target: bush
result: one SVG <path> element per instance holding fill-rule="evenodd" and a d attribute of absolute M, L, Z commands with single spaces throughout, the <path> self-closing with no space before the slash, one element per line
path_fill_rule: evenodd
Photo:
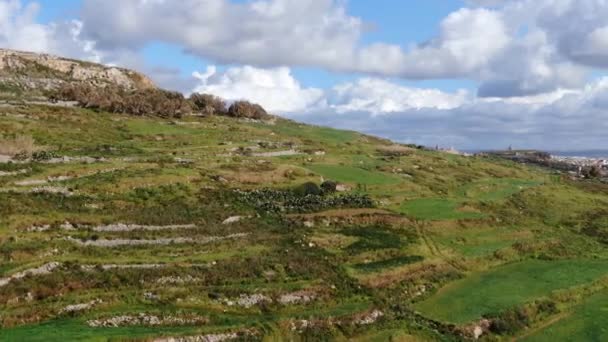
<path fill-rule="evenodd" d="M 312 182 L 307 182 L 295 188 L 295 193 L 298 195 L 302 196 L 313 195 L 317 196 L 322 194 L 322 192 L 318 185 Z"/>
<path fill-rule="evenodd" d="M 582 172 L 585 177 L 585 178 L 592 179 L 598 178 L 602 176 L 602 172 L 600 167 L 596 165 L 593 166 L 589 167 L 588 167 L 583 170 L 583 172 Z"/>
<path fill-rule="evenodd" d="M 497 317 L 493 319 L 490 328 L 492 332 L 500 335 L 511 334 L 515 333 L 523 329 L 528 326 L 530 322 L 530 318 L 524 309 L 512 309 L 503 313 Z"/>
<path fill-rule="evenodd" d="M 238 101 L 233 103 L 228 110 L 228 116 L 239 118 L 262 119 L 268 116 L 268 115 L 264 108 L 257 104 L 253 104 L 247 101 Z"/>
<path fill-rule="evenodd" d="M 214 95 L 206 94 L 193 93 L 189 99 L 195 109 L 205 115 L 226 115 L 227 113 L 226 104 L 224 100 Z"/>
<path fill-rule="evenodd" d="M 51 98 L 56 100 L 73 101 L 78 102 L 81 107 L 102 110 L 114 113 L 125 113 L 142 116 L 149 115 L 163 117 L 180 117 L 191 112 L 192 110 L 190 103 L 181 93 L 157 89 L 128 90 L 123 88 L 115 87 L 95 87 L 84 84 L 66 84 L 59 89 Z"/>
<path fill-rule="evenodd" d="M 260 189 L 249 191 L 236 191 L 242 201 L 252 206 L 259 210 L 269 214 L 282 212 L 289 213 L 298 213 L 313 212 L 333 208 L 373 208 L 375 205 L 373 201 L 368 195 L 355 193 L 332 196 L 314 195 L 303 195 L 297 194 L 293 191 L 284 191 L 272 189 Z"/>
<path fill-rule="evenodd" d="M 337 191 L 337 183 L 333 181 L 331 181 L 327 180 L 329 181 L 324 181 L 321 185 L 321 189 L 322 189 L 324 193 L 333 193 Z"/>
<path fill-rule="evenodd" d="M 58 155 L 51 151 L 37 151 L 39 152 L 34 152 L 32 155 L 32 160 L 38 162 L 51 160 L 51 159 L 60 157 Z"/>

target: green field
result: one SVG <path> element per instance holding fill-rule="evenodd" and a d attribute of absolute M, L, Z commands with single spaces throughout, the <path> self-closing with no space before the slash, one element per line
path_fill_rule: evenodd
<path fill-rule="evenodd" d="M 114 113 L 43 102 L 28 102 L 27 93 L 1 83 L 0 90 L 18 101 L 3 103 L 0 112 L 0 341 L 150 341 L 160 337 L 190 336 L 190 340 L 218 340 L 213 334 L 252 333 L 241 340 L 290 341 L 460 341 L 472 322 L 490 314 L 493 330 L 483 332 L 488 342 L 527 336 L 530 340 L 606 340 L 608 293 L 608 234 L 608 186 L 596 180 L 573 180 L 554 171 L 481 156 L 454 155 L 414 145 L 404 145 L 355 132 L 308 125 L 270 115 L 253 119 L 221 110 L 166 114 Z M 322 186 L 323 179 L 342 183 L 343 190 Z M 110 102 L 121 100 L 128 93 L 116 92 Z"/>
<path fill-rule="evenodd" d="M 485 201 L 490 201 L 503 200 L 519 192 L 528 188 L 541 185 L 542 182 L 530 180 L 512 179 L 487 179 L 485 180 L 477 181 L 463 186 L 460 190 L 462 193 L 463 197 L 471 198 L 476 200 Z"/>
<path fill-rule="evenodd" d="M 531 233 L 506 227 L 492 228 L 486 228 L 481 227 L 464 230 L 452 231 L 442 231 L 440 236 L 435 238 L 437 242 L 446 247 L 457 252 L 465 257 L 481 257 L 486 256 L 501 249 L 509 247 L 518 242 L 526 242 L 532 240 Z"/>
<path fill-rule="evenodd" d="M 578 341 L 604 341 L 608 340 L 608 292 L 604 291 L 588 298 L 581 304 L 577 306 L 570 312 L 565 312 L 564 317 L 541 329 L 535 333 L 521 340 L 527 342 Z"/>
<path fill-rule="evenodd" d="M 401 211 L 405 214 L 421 220 L 448 220 L 481 218 L 484 215 L 480 213 L 459 211 L 460 202 L 458 200 L 448 199 L 440 199 L 418 199 L 405 202 L 401 207 Z"/>
<path fill-rule="evenodd" d="M 328 165 L 319 164 L 307 166 L 308 168 L 328 179 L 330 179 L 351 184 L 374 185 L 387 185 L 398 184 L 401 180 L 397 177 L 380 172 L 374 171 L 374 172 L 355 167 L 335 165 Z"/>
<path fill-rule="evenodd" d="M 553 290 L 564 289 L 579 285 L 588 283 L 608 274 L 608 260 L 574 260 L 552 261 L 531 260 L 511 264 L 486 272 L 471 275 L 462 280 L 457 281 L 439 290 L 439 292 L 428 299 L 414 306 L 417 310 L 436 319 L 457 323 L 465 323 L 480 318 L 484 315 L 498 313 L 504 310 L 550 294 Z"/>
<path fill-rule="evenodd" d="M 13 329 L 6 329 L 0 330 L 0 341 L 23 341 L 46 342 L 81 341 L 93 342 L 102 341 L 106 341 L 114 339 L 121 340 L 137 338 L 143 339 L 161 334 L 171 336 L 201 333 L 201 329 L 191 328 L 163 328 L 139 327 L 117 328 L 101 328 L 93 329 L 86 327 L 84 322 L 76 320 L 60 320 L 48 322 L 43 324 L 32 326 L 28 325 Z"/>

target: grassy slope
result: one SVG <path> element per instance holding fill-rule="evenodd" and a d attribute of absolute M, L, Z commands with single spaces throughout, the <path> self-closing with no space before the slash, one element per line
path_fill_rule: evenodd
<path fill-rule="evenodd" d="M 336 318 L 347 320 L 377 307 L 387 314 L 382 322 L 365 328 L 344 324 L 339 329 L 318 327 L 308 336 L 357 337 L 380 340 L 387 336 L 429 339 L 446 338 L 427 326 L 412 323 L 394 303 L 405 305 L 425 299 L 414 306 L 430 317 L 465 323 L 491 311 L 498 311 L 546 296 L 553 290 L 586 284 L 608 273 L 606 248 L 592 237 L 580 233 L 590 216 L 608 204 L 608 195 L 563 182 L 546 172 L 509 163 L 417 150 L 400 158 L 383 155 L 378 148 L 391 143 L 356 133 L 304 125 L 279 119 L 275 124 L 242 122 L 220 117 L 167 120 L 122 116 L 77 109 L 26 106 L 2 108 L 0 130 L 7 137 L 18 135 L 32 136 L 40 149 L 51 150 L 59 155 L 103 157 L 106 161 L 94 163 L 0 165 L 2 171 L 27 170 L 22 174 L 0 177 L 0 238 L 2 257 L 0 278 L 53 260 L 75 265 L 158 263 L 167 265 L 161 270 L 110 270 L 85 273 L 68 267 L 51 275 L 22 279 L 0 289 L 0 318 L 4 327 L 0 339 L 103 340 L 107 337 L 136 337 L 189 334 L 252 326 L 273 337 L 292 335 L 288 322 L 296 318 Z M 262 215 L 236 199 L 230 189 L 291 188 L 308 181 L 320 182 L 321 177 L 347 183 L 353 189 L 369 193 L 382 211 L 337 210 L 287 222 L 278 217 Z M 93 329 L 86 326 L 86 319 L 155 311 L 181 313 L 201 312 L 210 317 L 209 326 L 158 329 L 139 327 Z M 79 246 L 65 239 L 71 237 L 85 240 L 110 239 L 202 238 L 247 232 L 247 238 L 201 245 L 187 243 L 159 246 L 107 248 Z M 255 306 L 249 309 L 227 306 L 209 296 L 233 299 L 242 294 L 262 293 L 274 297 L 297 290 L 317 291 L 320 297 L 311 304 Z M 65 231 L 58 227 L 65 221 L 86 226 L 119 222 L 157 225 L 196 224 L 196 228 L 186 231 L 122 232 Z M 23 193 L 36 185 L 20 186 L 15 183 L 59 176 L 72 176 L 67 180 L 49 183 L 76 191 L 72 197 Z M 67 305 L 87 302 L 98 297 L 105 304 L 71 318 L 57 313 Z M 236 152 L 238 148 L 261 152 L 289 150 L 295 148 L 307 154 L 269 159 Z M 154 282 L 162 276 L 187 276 L 199 279 L 197 283 L 160 286 Z M 233 214 L 252 217 L 233 225 L 221 225 L 222 221 Z M 26 231 L 29 226 L 51 224 L 51 230 L 42 232 Z M 145 300 L 145 292 L 153 292 L 161 300 Z M 191 266 L 213 262 L 214 268 Z M 301 225 L 303 220 L 314 221 L 314 227 Z M 28 291 L 36 299 L 28 303 Z M 325 155 L 313 154 L 324 149 Z"/>
<path fill-rule="evenodd" d="M 534 342 L 564 340 L 571 341 L 604 341 L 608 339 L 608 292 L 604 291 L 588 298 L 581 304 L 568 313 L 561 319 L 555 321 L 547 327 L 521 340 Z"/>
<path fill-rule="evenodd" d="M 444 320 L 455 323 L 464 323 L 478 319 L 485 315 L 498 313 L 504 310 L 530 301 L 536 298 L 548 295 L 552 291 L 592 282 L 605 274 L 608 267 L 608 261 L 586 260 L 569 260 L 552 262 L 536 260 L 531 260 L 518 263 L 510 264 L 487 272 L 476 274 L 451 284 L 444 288 L 435 296 L 415 306 L 420 311 L 436 319 Z"/>

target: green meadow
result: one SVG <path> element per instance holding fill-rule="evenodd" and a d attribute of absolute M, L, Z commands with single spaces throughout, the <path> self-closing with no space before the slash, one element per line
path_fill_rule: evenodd
<path fill-rule="evenodd" d="M 439 290 L 437 294 L 415 305 L 417 310 L 434 318 L 455 323 L 464 323 L 478 319 L 486 315 L 495 314 L 530 301 L 550 295 L 552 291 L 569 288 L 588 283 L 608 275 L 608 260 L 562 260 L 554 261 L 530 260 L 510 264 L 485 272 L 474 274 L 454 282 Z"/>

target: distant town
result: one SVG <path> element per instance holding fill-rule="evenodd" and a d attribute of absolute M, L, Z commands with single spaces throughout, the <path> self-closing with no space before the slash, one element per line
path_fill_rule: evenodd
<path fill-rule="evenodd" d="M 567 173 L 572 179 L 587 179 L 594 178 L 608 181 L 608 151 L 605 157 L 599 156 L 603 153 L 594 152 L 589 154 L 594 156 L 584 156 L 585 153 L 581 153 L 577 157 L 576 153 L 565 153 L 553 152 L 553 153 L 537 150 L 520 150 L 509 148 L 505 150 L 501 150 L 470 152 L 462 152 L 452 148 L 442 148 L 436 145 L 435 150 L 441 151 L 446 153 L 455 154 L 466 156 L 474 156 L 491 157 L 505 159 L 521 163 L 537 165 L 553 169 L 557 171 Z"/>

